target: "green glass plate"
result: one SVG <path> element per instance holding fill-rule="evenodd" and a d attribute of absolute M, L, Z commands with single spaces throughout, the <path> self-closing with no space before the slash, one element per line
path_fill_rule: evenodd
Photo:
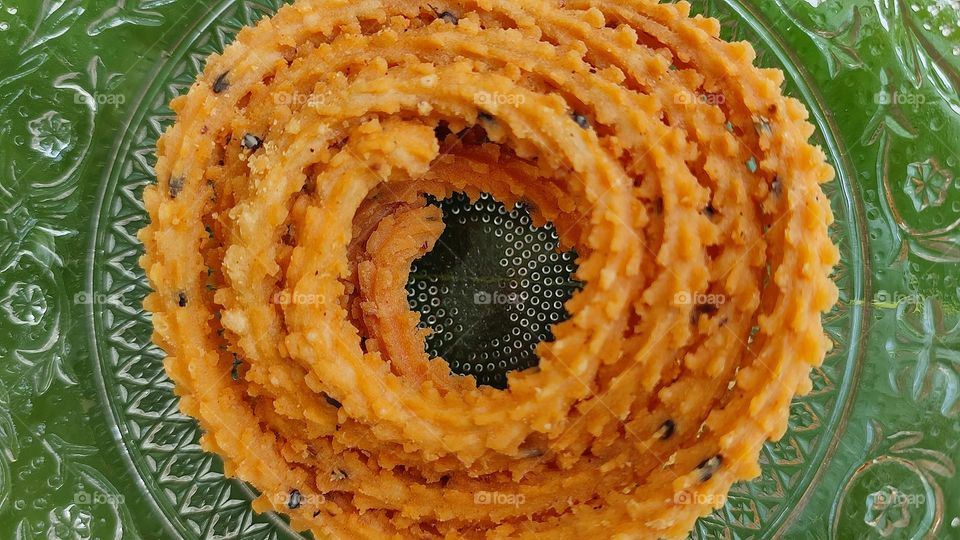
<path fill-rule="evenodd" d="M 134 233 L 146 223 L 139 193 L 152 180 L 156 138 L 174 119 L 167 102 L 188 89 L 209 54 L 221 51 L 239 29 L 277 11 L 281 0 L 1 0 L 0 5 L 0 431 L 0 539 L 243 538 L 299 538 L 279 515 L 255 515 L 248 506 L 254 492 L 242 482 L 225 480 L 217 457 L 199 451 L 197 424 L 180 414 L 140 303 L 147 290 Z M 751 40 L 758 51 L 758 63 L 785 71 L 787 92 L 807 104 L 821 144 L 839 175 L 826 189 L 838 218 L 831 232 L 843 255 L 836 276 L 842 301 L 824 320 L 835 347 L 814 375 L 814 392 L 793 402 L 788 434 L 763 448 L 761 478 L 735 486 L 723 508 L 698 522 L 693 538 L 960 539 L 960 179 L 960 93 L 960 5 L 954 0 L 803 0 L 699 0 L 693 9 L 721 19 L 726 38 Z M 458 369 L 496 386 L 504 370 L 527 367 L 531 344 L 549 336 L 549 324 L 562 317 L 562 301 L 579 285 L 568 279 L 574 256 L 551 252 L 552 230 L 533 228 L 522 211 L 508 212 L 490 201 L 443 201 L 454 256 L 436 255 L 417 262 L 409 288 L 411 303 L 437 332 L 427 346 L 452 357 Z M 497 317 L 505 303 L 517 308 L 514 316 Z"/>

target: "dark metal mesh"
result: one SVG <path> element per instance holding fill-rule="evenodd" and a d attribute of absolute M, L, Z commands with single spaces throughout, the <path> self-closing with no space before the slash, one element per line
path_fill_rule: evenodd
<path fill-rule="evenodd" d="M 433 251 L 414 263 L 407 287 L 410 306 L 421 314 L 421 326 L 433 328 L 433 334 L 427 338 L 427 352 L 433 357 L 444 357 L 455 373 L 475 375 L 479 384 L 505 389 L 508 371 L 529 369 L 539 362 L 533 350 L 538 342 L 552 339 L 551 326 L 567 318 L 564 303 L 581 285 L 570 277 L 576 268 L 574 251 L 558 252 L 558 239 L 554 226 L 534 227 L 528 213 L 522 207 L 508 213 L 503 205 L 484 194 L 475 204 L 462 194 L 435 203 L 443 209 L 446 228 Z"/>

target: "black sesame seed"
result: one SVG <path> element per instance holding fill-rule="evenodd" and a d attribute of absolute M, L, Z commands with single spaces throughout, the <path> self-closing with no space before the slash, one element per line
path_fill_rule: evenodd
<path fill-rule="evenodd" d="M 175 199 L 183 189 L 185 181 L 185 178 L 181 176 L 177 177 L 171 177 L 169 181 L 169 194 L 171 199 Z"/>
<path fill-rule="evenodd" d="M 178 293 L 178 303 L 179 307 L 185 307 L 187 304 L 187 296 L 185 292 L 182 291 Z"/>
<path fill-rule="evenodd" d="M 572 118 L 578 126 L 584 129 L 588 129 L 590 126 L 589 120 L 585 116 L 578 113 L 573 113 Z"/>
<path fill-rule="evenodd" d="M 324 394 L 324 397 L 327 403 L 334 407 L 338 409 L 342 407 L 342 403 L 328 395 Z"/>
<path fill-rule="evenodd" d="M 711 217 L 711 218 L 716 215 L 716 209 L 711 205 L 707 205 L 704 210 L 704 212 L 707 217 Z"/>
<path fill-rule="evenodd" d="M 301 493 L 295 489 L 291 491 L 288 499 L 287 506 L 290 510 L 296 509 L 300 507 L 302 498 Z"/>
<path fill-rule="evenodd" d="M 248 133 L 244 135 L 241 144 L 242 147 L 249 150 L 254 151 L 258 150 L 263 144 L 263 140 L 251 134 Z"/>
<path fill-rule="evenodd" d="M 438 15 L 438 18 L 444 21 L 444 22 L 456 25 L 459 23 L 459 17 L 449 11 L 444 11 Z"/>
<path fill-rule="evenodd" d="M 224 91 L 229 88 L 230 84 L 228 78 L 229 71 L 227 71 L 218 76 L 214 83 L 212 87 L 214 93 L 218 94 Z"/>
<path fill-rule="evenodd" d="M 231 371 L 231 377 L 233 381 L 238 381 L 240 377 L 239 372 L 239 366 L 243 363 L 235 354 L 234 356 Z"/>
<path fill-rule="evenodd" d="M 676 425 L 673 420 L 668 419 L 664 422 L 659 430 L 660 434 L 659 438 L 662 440 L 666 440 L 672 437 L 675 432 Z"/>
<path fill-rule="evenodd" d="M 701 462 L 697 467 L 701 482 L 705 482 L 711 479 L 715 473 L 719 470 L 723 460 L 722 456 L 718 454 Z"/>
<path fill-rule="evenodd" d="M 754 126 L 756 131 L 758 135 L 769 134 L 772 132 L 771 126 L 769 121 L 762 117 L 760 120 L 754 122 Z"/>
<path fill-rule="evenodd" d="M 774 178 L 771 184 L 771 189 L 774 195 L 778 196 L 782 195 L 783 187 L 781 182 L 778 177 L 774 177 Z"/>

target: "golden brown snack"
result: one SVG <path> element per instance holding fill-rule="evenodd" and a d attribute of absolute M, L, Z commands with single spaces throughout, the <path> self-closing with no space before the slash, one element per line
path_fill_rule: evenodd
<path fill-rule="evenodd" d="M 454 0 L 440 6 L 409 0 L 300 0 L 238 35 L 222 55 L 214 56 L 188 95 L 173 101 L 178 120 L 158 143 L 157 183 L 143 193 L 152 223 L 139 234 L 147 250 L 141 262 L 155 290 L 146 301 L 184 412 L 201 421 L 204 448 L 222 456 L 227 474 L 248 481 L 262 493 L 254 507 L 288 513 L 294 526 L 325 537 L 684 537 L 697 518 L 719 504 L 733 482 L 755 476 L 760 445 L 784 432 L 791 397 L 810 389 L 809 370 L 821 362 L 829 345 L 819 318 L 837 299 L 829 274 L 839 255 L 826 233 L 833 216 L 819 185 L 834 178 L 821 151 L 807 142 L 813 131 L 802 104 L 781 94 L 779 71 L 755 68 L 750 45 L 719 41 L 717 21 L 688 16 L 688 6 L 639 0 Z M 538 345 L 540 369 L 510 374 L 508 390 L 499 391 L 450 374 L 444 359 L 429 359 L 404 289 L 411 262 L 432 248 L 444 226 L 424 195 L 443 197 L 459 191 L 490 194 L 509 206 L 523 201 L 538 223 L 555 222 L 564 246 L 577 247 L 581 290 L 567 303 L 570 319 L 552 328 L 556 340 Z"/>

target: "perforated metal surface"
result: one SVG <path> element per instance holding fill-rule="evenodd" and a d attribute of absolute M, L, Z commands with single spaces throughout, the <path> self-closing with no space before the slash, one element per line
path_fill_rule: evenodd
<path fill-rule="evenodd" d="M 552 225 L 535 228 L 526 210 L 521 208 L 508 212 L 504 206 L 485 194 L 474 204 L 465 195 L 459 194 L 436 204 L 443 209 L 446 228 L 434 250 L 413 264 L 407 288 L 411 307 L 421 314 L 421 326 L 433 328 L 433 334 L 427 338 L 427 351 L 432 356 L 446 359 L 455 373 L 475 375 L 478 384 L 506 388 L 508 371 L 529 369 L 539 363 L 534 351 L 537 342 L 552 339 L 551 326 L 569 317 L 563 305 L 581 285 L 570 277 L 576 268 L 576 252 L 558 252 L 558 237 Z"/>

